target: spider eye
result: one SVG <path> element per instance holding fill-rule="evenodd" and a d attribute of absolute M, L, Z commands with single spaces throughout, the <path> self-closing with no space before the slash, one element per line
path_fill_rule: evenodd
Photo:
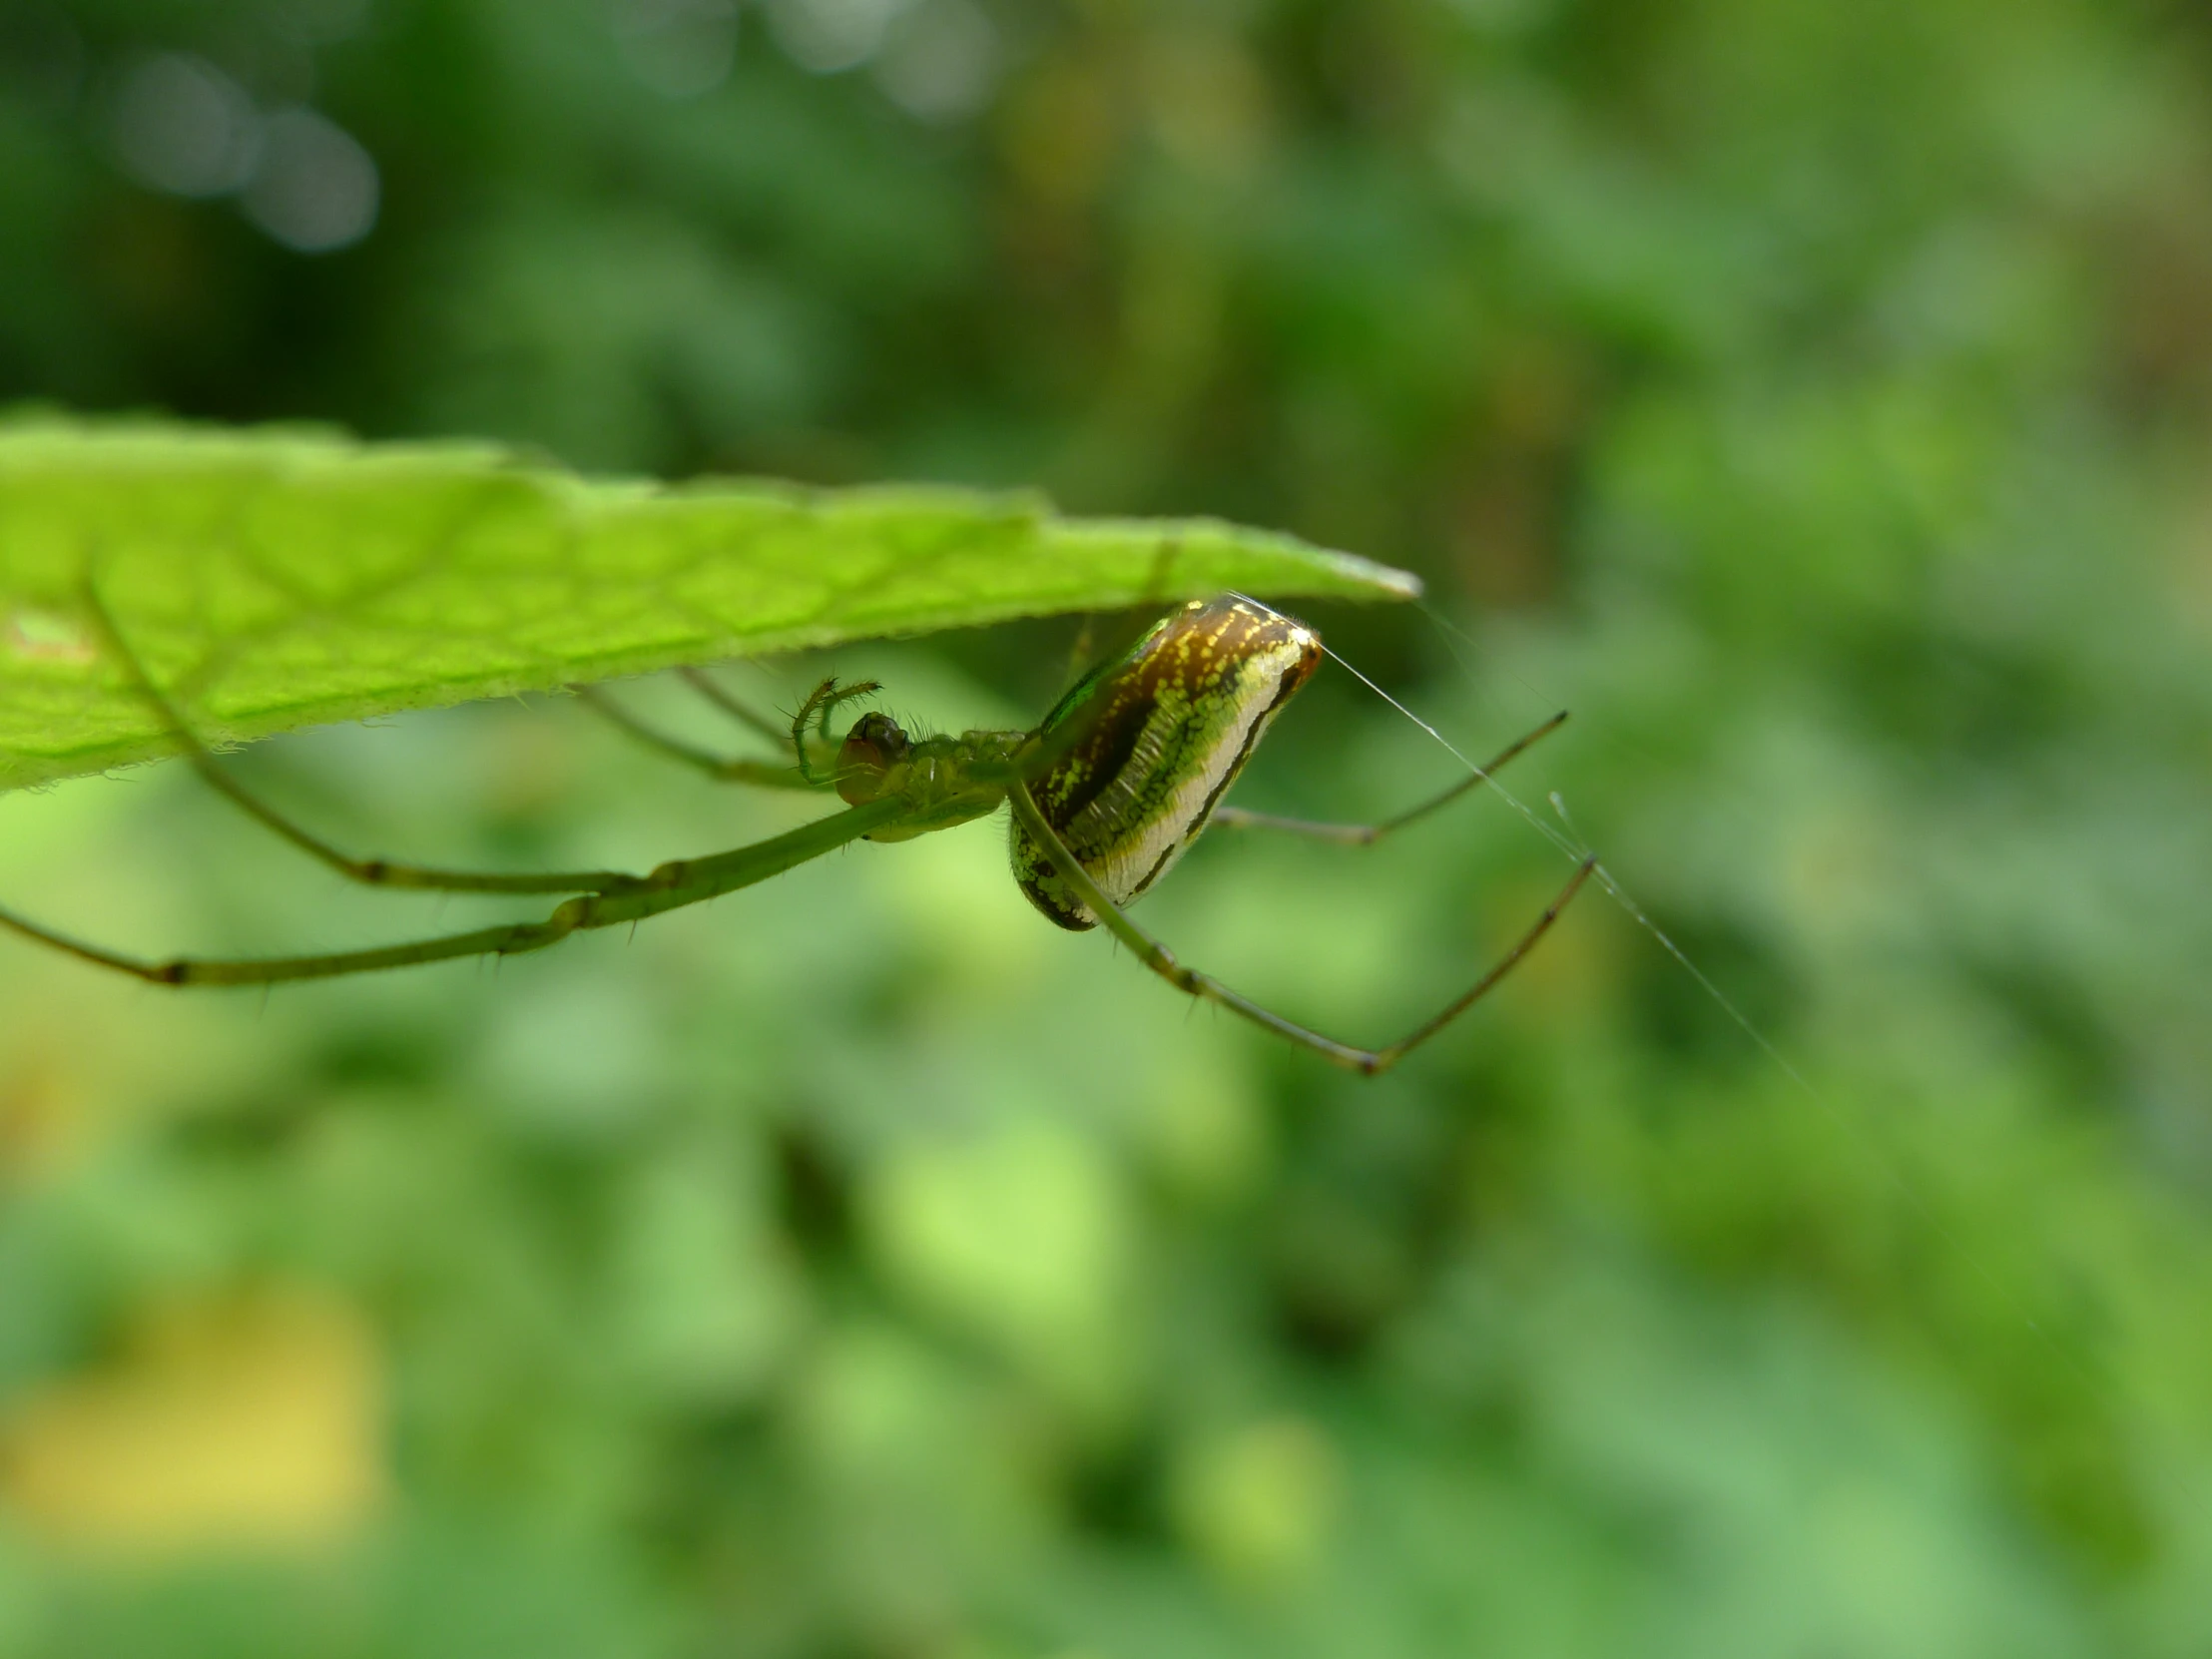
<path fill-rule="evenodd" d="M 886 775 L 906 759 L 908 737 L 888 715 L 870 712 L 852 726 L 841 747 L 836 761 L 837 793 L 848 805 L 859 806 L 875 800 L 882 793 Z"/>

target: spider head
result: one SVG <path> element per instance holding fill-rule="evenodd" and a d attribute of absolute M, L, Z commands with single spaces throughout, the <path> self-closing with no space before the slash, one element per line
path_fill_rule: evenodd
<path fill-rule="evenodd" d="M 892 787 L 892 775 L 905 764 L 910 745 L 906 734 L 888 715 L 872 711 L 853 724 L 842 743 L 835 765 L 837 795 L 850 806 L 861 806 L 877 800 Z"/>

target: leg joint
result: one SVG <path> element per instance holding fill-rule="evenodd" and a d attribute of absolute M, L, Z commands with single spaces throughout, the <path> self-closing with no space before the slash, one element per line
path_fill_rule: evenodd
<path fill-rule="evenodd" d="M 552 942 L 577 929 L 590 927 L 598 907 L 598 895 L 581 895 L 563 902 L 543 923 L 521 924 L 514 931 L 515 944 L 502 949 L 503 954 L 509 949 L 533 949 Z"/>

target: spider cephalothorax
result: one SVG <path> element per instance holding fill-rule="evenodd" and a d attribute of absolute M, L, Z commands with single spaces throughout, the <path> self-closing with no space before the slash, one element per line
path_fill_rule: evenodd
<path fill-rule="evenodd" d="M 953 736 L 910 738 L 890 716 L 871 711 L 855 723 L 838 749 L 834 772 L 836 792 L 849 806 L 858 807 L 895 798 L 906 810 L 895 824 L 869 832 L 866 838 L 880 842 L 901 840 L 987 816 L 1003 805 L 1016 760 L 1029 736 L 1021 732 L 976 730 Z"/>

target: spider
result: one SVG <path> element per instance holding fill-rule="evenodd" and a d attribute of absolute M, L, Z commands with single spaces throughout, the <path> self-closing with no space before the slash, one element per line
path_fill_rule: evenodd
<path fill-rule="evenodd" d="M 1261 738 L 1324 657 L 1320 636 L 1305 624 L 1240 595 L 1190 602 L 1169 613 L 1125 652 L 1084 674 L 1033 731 L 969 731 L 956 736 L 912 737 L 882 712 L 864 713 L 836 740 L 830 724 L 841 706 L 879 690 L 875 683 L 818 685 L 783 732 L 694 670 L 691 681 L 732 714 L 791 746 L 793 767 L 721 758 L 655 732 L 590 691 L 585 697 L 638 738 L 728 781 L 837 794 L 844 810 L 782 834 L 725 852 L 663 863 L 643 876 L 608 870 L 495 875 L 350 856 L 284 818 L 229 776 L 130 651 L 95 595 L 87 601 L 108 643 L 203 779 L 265 827 L 349 879 L 375 886 L 479 893 L 572 895 L 542 918 L 373 948 L 295 957 L 146 960 L 91 945 L 0 908 L 0 925 L 79 959 L 168 987 L 257 984 L 330 977 L 477 955 L 507 956 L 549 947 L 577 930 L 628 924 L 760 882 L 857 839 L 896 842 L 1009 809 L 1012 871 L 1026 896 L 1053 923 L 1075 931 L 1102 925 L 1175 988 L 1223 1007 L 1341 1066 L 1369 1075 L 1384 1072 L 1471 1007 L 1521 961 L 1591 875 L 1597 860 L 1585 859 L 1543 913 L 1472 986 L 1396 1042 L 1376 1049 L 1351 1045 L 1289 1020 L 1181 961 L 1127 914 L 1211 824 L 1267 829 L 1368 845 L 1464 795 L 1566 720 L 1556 715 L 1445 792 L 1380 825 L 1313 824 L 1219 805 Z"/>

